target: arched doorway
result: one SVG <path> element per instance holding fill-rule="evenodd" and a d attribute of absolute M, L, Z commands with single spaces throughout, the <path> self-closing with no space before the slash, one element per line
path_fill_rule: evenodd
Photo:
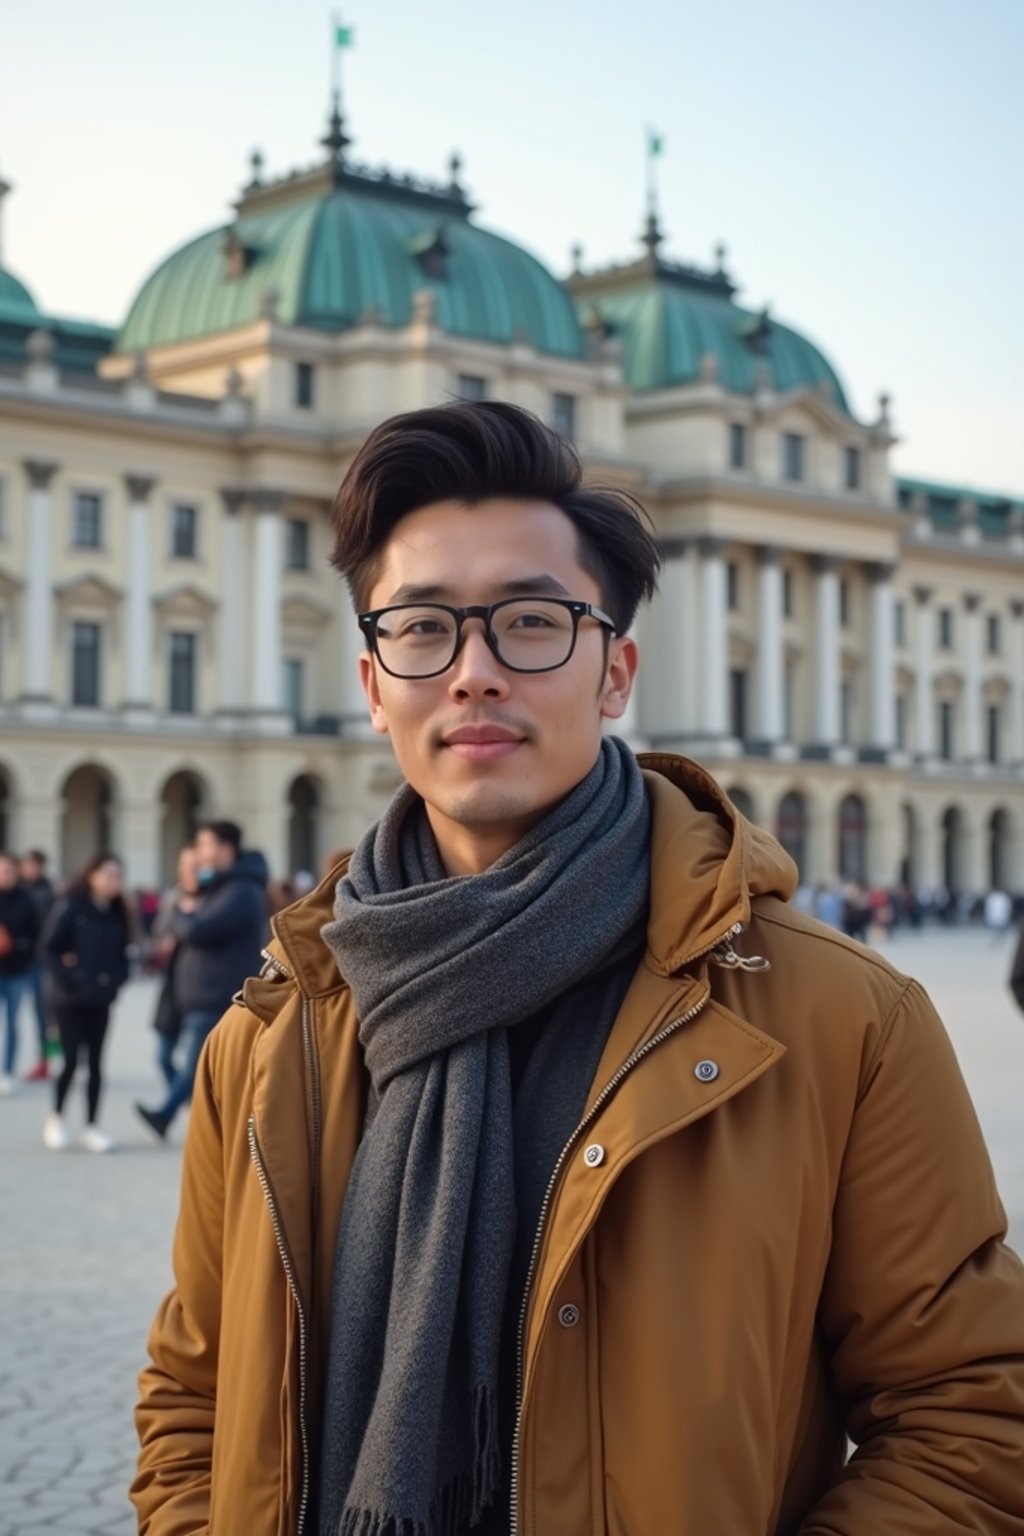
<path fill-rule="evenodd" d="M 1012 828 L 1009 814 L 1005 808 L 1000 807 L 993 811 L 988 823 L 988 889 L 1012 892 L 1013 880 L 1011 853 Z"/>
<path fill-rule="evenodd" d="M 746 789 L 738 785 L 734 785 L 726 790 L 726 794 L 738 811 L 749 820 L 754 821 L 754 809 L 752 797 Z"/>
<path fill-rule="evenodd" d="M 914 806 L 909 802 L 904 802 L 901 808 L 902 850 L 898 873 L 899 882 L 910 890 L 917 891 L 920 879 L 919 819 Z"/>
<path fill-rule="evenodd" d="M 288 873 L 293 876 L 300 871 L 318 872 L 320 866 L 321 850 L 320 824 L 321 820 L 321 799 L 319 785 L 311 775 L 301 774 L 293 780 L 288 791 Z"/>
<path fill-rule="evenodd" d="M 796 864 L 802 879 L 804 875 L 807 843 L 807 817 L 805 797 L 797 791 L 791 791 L 784 796 L 779 806 L 777 817 L 776 835 L 780 843 Z"/>
<path fill-rule="evenodd" d="M 178 855 L 181 848 L 194 839 L 197 827 L 207 812 L 208 797 L 206 784 L 198 774 L 190 770 L 181 769 L 172 773 L 164 783 L 159 799 L 161 818 L 161 879 L 164 886 L 172 885 L 175 879 Z"/>
<path fill-rule="evenodd" d="M 838 834 L 838 872 L 841 880 L 866 884 L 867 874 L 867 814 L 863 799 L 858 794 L 847 794 L 839 805 L 837 828 Z"/>
<path fill-rule="evenodd" d="M 110 774 L 99 765 L 86 763 L 78 767 L 67 776 L 61 790 L 61 875 L 65 878 L 71 877 L 97 853 L 104 850 L 117 851 L 114 845 L 114 816 L 115 800 L 114 787 Z"/>
<path fill-rule="evenodd" d="M 956 894 L 962 894 L 965 873 L 964 846 L 964 818 L 959 806 L 949 806 L 941 817 L 942 849 L 942 873 L 943 883 L 947 891 Z"/>

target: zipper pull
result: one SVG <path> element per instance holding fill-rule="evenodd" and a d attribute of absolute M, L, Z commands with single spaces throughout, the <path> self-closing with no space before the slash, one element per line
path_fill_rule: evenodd
<path fill-rule="evenodd" d="M 763 972 L 771 969 L 771 962 L 761 955 L 743 956 L 737 953 L 733 946 L 733 937 L 742 932 L 742 924 L 736 923 L 728 934 L 710 953 L 709 959 L 721 968 L 733 970 L 737 969 L 749 972 Z"/>
<path fill-rule="evenodd" d="M 286 966 L 267 950 L 263 949 L 260 953 L 264 963 L 259 973 L 260 978 L 278 979 L 276 978 L 290 979 L 290 973 Z"/>

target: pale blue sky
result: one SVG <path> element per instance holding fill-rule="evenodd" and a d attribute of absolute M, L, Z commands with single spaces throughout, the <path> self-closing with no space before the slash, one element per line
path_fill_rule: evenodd
<path fill-rule="evenodd" d="M 667 141 L 659 196 L 671 256 L 705 262 L 721 237 L 744 302 L 771 309 L 818 341 L 836 365 L 860 414 L 873 415 L 878 391 L 893 392 L 900 470 L 1024 494 L 1024 0 L 574 0 L 519 0 L 513 8 L 468 0 L 349 0 L 344 18 L 356 28 L 356 48 L 345 56 L 345 107 L 358 158 L 441 177 L 451 148 L 460 149 L 480 222 L 521 241 L 563 274 L 575 239 L 589 264 L 634 254 L 643 212 L 643 125 L 656 123 Z M 118 322 L 146 273 L 175 245 L 224 219 L 258 144 L 273 174 L 314 160 L 327 106 L 329 7 L 323 0 L 90 0 L 4 0 L 0 21 L 0 169 L 18 188 L 5 207 L 4 258 L 49 310 Z"/>

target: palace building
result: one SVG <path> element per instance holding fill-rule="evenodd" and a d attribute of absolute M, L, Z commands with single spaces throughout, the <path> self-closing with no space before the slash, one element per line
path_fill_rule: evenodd
<path fill-rule="evenodd" d="M 994 885 L 1024 892 L 1024 500 L 892 477 L 890 403 L 882 396 L 871 420 L 854 416 L 839 375 L 815 344 L 768 313 L 743 308 L 721 250 L 709 269 L 672 261 L 653 212 L 634 260 L 558 278 L 525 250 L 476 223 L 457 157 L 439 185 L 355 164 L 337 107 L 314 167 L 267 180 L 258 155 L 228 224 L 184 243 L 144 282 L 116 332 L 41 313 L 24 283 L 0 266 L 0 845 L 46 848 L 65 872 L 103 844 L 122 852 L 134 885 L 163 883 L 199 815 L 235 817 L 278 875 L 317 866 L 328 849 L 355 841 L 398 782 L 387 742 L 370 732 L 356 671 L 361 639 L 343 585 L 327 563 L 333 494 L 367 431 L 387 415 L 452 398 L 503 398 L 530 408 L 575 442 L 594 477 L 634 492 L 655 519 L 665 559 L 660 595 L 637 625 L 644 664 L 625 733 L 635 745 L 683 751 L 710 767 L 746 814 L 776 832 L 810 882 L 850 878 L 978 893 Z"/>

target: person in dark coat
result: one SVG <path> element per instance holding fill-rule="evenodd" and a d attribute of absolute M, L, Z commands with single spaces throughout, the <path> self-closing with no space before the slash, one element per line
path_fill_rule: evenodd
<path fill-rule="evenodd" d="M 65 1150 L 71 1143 L 64 1115 L 64 1106 L 81 1056 L 88 1062 L 87 1115 L 81 1143 L 89 1151 L 108 1152 L 115 1144 L 96 1124 L 102 1088 L 102 1056 L 112 1004 L 128 976 L 131 923 L 122 892 L 123 872 L 119 859 L 108 853 L 97 853 L 53 909 L 44 934 L 43 951 L 50 971 L 52 1007 L 65 1059 L 55 1086 L 54 1109 L 44 1126 L 44 1144 L 53 1151 Z"/>
<path fill-rule="evenodd" d="M 37 943 L 32 965 L 28 974 L 30 994 L 36 1018 L 38 1045 L 38 1062 L 25 1075 L 25 1082 L 45 1081 L 49 1076 L 47 1055 L 48 1029 L 48 1009 L 45 984 L 45 961 L 41 951 L 41 943 Z M 40 937 L 56 899 L 55 887 L 47 874 L 48 857 L 42 850 L 34 849 L 21 857 L 20 866 L 21 880 L 36 908 Z"/>
<path fill-rule="evenodd" d="M 205 823 L 198 829 L 195 844 L 198 895 L 181 894 L 171 915 L 169 930 L 179 943 L 174 982 L 175 1001 L 182 1018 L 183 1059 L 162 1106 L 155 1109 L 136 1103 L 136 1112 L 160 1139 L 164 1139 L 179 1109 L 191 1099 L 199 1057 L 205 1041 L 247 977 L 257 974 L 262 964 L 261 952 L 268 932 L 267 899 L 268 868 L 262 853 L 242 850 L 242 829 L 227 820 Z"/>
<path fill-rule="evenodd" d="M 14 1091 L 18 1038 L 17 1019 L 22 1000 L 28 990 L 39 927 L 36 909 L 31 897 L 19 880 L 18 863 L 11 854 L 0 852 L 0 1003 L 5 1011 L 5 1031 L 3 1069 L 0 1075 L 0 1093 L 8 1094 Z"/>
<path fill-rule="evenodd" d="M 1019 933 L 1019 938 L 1011 968 L 1009 980 L 1009 987 L 1020 1009 L 1024 1012 L 1024 922 L 1022 922 Z"/>

